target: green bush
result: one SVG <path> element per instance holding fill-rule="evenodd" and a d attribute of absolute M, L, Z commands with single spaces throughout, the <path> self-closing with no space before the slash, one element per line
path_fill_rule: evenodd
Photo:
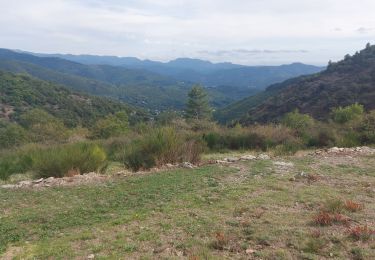
<path fill-rule="evenodd" d="M 74 170 L 81 173 L 86 173 L 101 170 L 106 166 L 106 154 L 98 145 L 86 143 L 77 143 L 75 144 L 65 145 L 59 146 L 55 146 L 34 152 L 32 157 L 33 161 L 33 169 L 39 177 L 64 177 L 69 171 Z"/>
<path fill-rule="evenodd" d="M 13 123 L 9 123 L 4 121 L 0 121 L 0 149 L 6 149 L 21 145 L 27 141 L 27 133 L 24 128 L 23 128 L 17 124 Z"/>
<path fill-rule="evenodd" d="M 117 113 L 113 115 L 109 115 L 103 119 L 98 120 L 95 125 L 93 131 L 93 137 L 96 138 L 106 138 L 120 136 L 128 132 L 129 125 L 128 118 L 127 114 L 124 112 L 117 112 Z"/>
<path fill-rule="evenodd" d="M 340 124 L 344 124 L 353 120 L 356 119 L 360 118 L 364 113 L 364 106 L 357 103 L 354 104 L 349 106 L 336 108 L 332 110 L 332 117 L 334 121 Z"/>
<path fill-rule="evenodd" d="M 143 136 L 131 142 L 129 146 L 125 148 L 123 159 L 124 164 L 129 168 L 135 171 L 142 169 L 149 169 L 156 166 L 160 166 L 169 163 L 177 163 L 186 161 L 188 162 L 195 163 L 200 160 L 200 156 L 204 149 L 202 143 L 196 140 L 192 137 L 187 136 L 177 132 L 174 128 L 168 127 L 164 127 L 155 129 L 146 136 Z"/>
<path fill-rule="evenodd" d="M 32 168 L 33 161 L 32 160 L 31 156 L 28 154 L 24 154 L 21 152 L 14 152 L 0 157 L 0 179 L 4 180 L 8 179 L 11 175 L 19 173 L 24 173 Z"/>

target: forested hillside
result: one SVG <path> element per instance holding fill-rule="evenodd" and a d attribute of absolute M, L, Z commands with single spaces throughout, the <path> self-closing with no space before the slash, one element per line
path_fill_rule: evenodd
<path fill-rule="evenodd" d="M 24 113 L 36 108 L 44 110 L 58 119 L 64 122 L 65 125 L 72 127 L 80 125 L 87 127 L 93 124 L 99 119 L 111 114 L 121 111 L 141 117 L 144 116 L 143 112 L 123 103 L 104 98 L 91 96 L 84 94 L 70 91 L 64 87 L 36 79 L 26 75 L 17 75 L 0 71 L 0 118 L 10 121 L 14 121 L 18 122 Z"/>
<path fill-rule="evenodd" d="M 228 122 L 234 120 L 239 120 L 246 124 L 253 122 L 266 122 L 278 120 L 283 115 L 296 109 L 303 113 L 308 114 L 318 119 L 324 119 L 329 117 L 332 108 L 349 105 L 357 102 L 364 105 L 367 110 L 375 109 L 375 46 L 367 45 L 366 49 L 359 52 L 352 56 L 348 55 L 342 61 L 335 63 L 331 63 L 325 71 L 314 75 L 301 77 L 285 81 L 285 82 L 271 86 L 265 91 L 255 96 L 249 97 L 230 106 L 218 112 L 216 116 L 222 122 Z"/>

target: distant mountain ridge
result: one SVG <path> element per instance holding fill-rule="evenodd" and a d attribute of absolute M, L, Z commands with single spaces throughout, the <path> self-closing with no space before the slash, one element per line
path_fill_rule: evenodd
<path fill-rule="evenodd" d="M 283 81 L 289 78 L 307 74 L 312 74 L 322 70 L 325 68 L 316 66 L 299 63 L 294 63 L 286 65 L 274 66 L 248 66 L 235 64 L 227 62 L 221 63 L 213 63 L 205 60 L 186 58 L 179 58 L 165 63 L 156 61 L 146 60 L 142 60 L 132 57 L 124 57 L 108 56 L 57 54 L 33 54 L 44 57 L 56 57 L 90 65 L 96 64 L 103 65 L 108 65 L 125 67 L 131 69 L 140 69 L 149 71 L 173 78 L 176 80 L 202 84 L 208 87 L 227 86 L 246 88 L 252 88 L 261 90 L 272 84 Z"/>
<path fill-rule="evenodd" d="M 375 46 L 367 45 L 365 49 L 352 56 L 348 55 L 342 61 L 335 63 L 331 63 L 326 70 L 316 74 L 290 79 L 284 82 L 272 85 L 263 92 L 256 95 L 244 99 L 218 111 L 215 117 L 222 122 L 239 121 L 245 124 L 257 122 L 265 122 L 276 121 L 281 118 L 284 114 L 297 109 L 301 112 L 309 114 L 318 119 L 324 119 L 328 117 L 332 109 L 336 107 L 349 105 L 357 102 L 363 104 L 367 110 L 375 109 Z"/>

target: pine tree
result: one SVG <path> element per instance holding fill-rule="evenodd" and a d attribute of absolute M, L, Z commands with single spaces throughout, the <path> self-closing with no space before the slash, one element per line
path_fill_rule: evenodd
<path fill-rule="evenodd" d="M 194 85 L 188 95 L 189 98 L 187 104 L 186 114 L 186 118 L 192 119 L 196 119 L 200 120 L 205 119 L 210 119 L 212 110 L 209 105 L 208 98 L 207 94 L 201 86 L 197 85 Z"/>

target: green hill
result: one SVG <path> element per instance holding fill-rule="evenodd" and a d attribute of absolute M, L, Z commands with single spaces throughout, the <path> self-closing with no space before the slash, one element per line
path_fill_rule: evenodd
<path fill-rule="evenodd" d="M 368 45 L 365 49 L 352 56 L 347 55 L 344 60 L 336 63 L 331 63 L 325 71 L 309 76 L 304 76 L 273 85 L 255 96 L 249 97 L 231 105 L 217 112 L 215 117 L 222 122 L 227 122 L 239 120 L 246 124 L 254 122 L 266 122 L 278 120 L 282 115 L 295 109 L 299 109 L 303 113 L 309 114 L 318 119 L 326 119 L 333 107 L 346 106 L 357 102 L 364 105 L 366 109 L 375 109 L 375 46 Z"/>
<path fill-rule="evenodd" d="M 21 115 L 28 110 L 35 108 L 40 108 L 60 119 L 68 126 L 74 126 L 78 125 L 89 126 L 94 123 L 97 119 L 118 111 L 125 111 L 129 114 L 137 114 L 142 115 L 142 113 L 129 105 L 106 98 L 91 96 L 77 92 L 74 92 L 62 86 L 57 85 L 25 75 L 17 75 L 10 73 L 0 71 L 0 118 L 4 118 L 11 121 L 18 121 Z"/>

